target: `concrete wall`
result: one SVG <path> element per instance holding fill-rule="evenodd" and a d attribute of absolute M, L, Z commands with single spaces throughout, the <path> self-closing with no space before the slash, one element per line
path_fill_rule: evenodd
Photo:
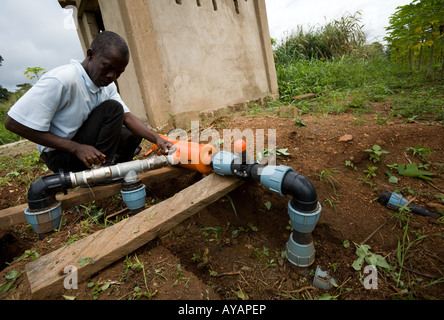
<path fill-rule="evenodd" d="M 136 62 L 140 60 L 134 55 L 134 49 L 130 47 L 131 56 L 130 61 L 125 71 L 118 80 L 118 87 L 120 95 L 131 111 L 144 121 L 148 122 L 152 125 L 159 125 L 159 122 L 156 122 L 154 115 L 150 114 L 150 106 L 145 103 L 142 90 L 143 86 L 140 85 L 138 75 L 136 69 Z M 127 31 L 125 23 L 121 15 L 120 10 L 113 10 L 119 7 L 118 0 L 99 0 L 101 13 L 105 30 L 114 31 L 123 37 L 129 45 L 132 36 Z"/>
<path fill-rule="evenodd" d="M 163 66 L 173 113 L 177 113 L 233 104 L 259 98 L 270 91 L 265 69 L 262 47 L 262 40 L 257 21 L 254 1 L 239 1 L 239 14 L 236 13 L 233 1 L 218 1 L 218 10 L 215 11 L 211 1 L 202 1 L 202 7 L 197 7 L 195 1 L 182 1 L 182 5 L 178 5 L 173 1 L 147 1 L 156 33 L 163 35 L 157 39 Z"/>
<path fill-rule="evenodd" d="M 119 80 L 119 89 L 123 98 L 134 113 L 155 127 L 165 124 L 172 115 L 188 114 L 197 115 L 197 111 L 203 111 L 259 99 L 269 95 L 277 97 L 278 90 L 265 6 L 265 0 L 161 0 L 75 0 L 76 8 L 84 8 L 83 12 L 79 11 L 79 26 L 84 26 L 88 12 L 87 8 L 97 8 L 94 2 L 98 2 L 105 29 L 119 33 L 127 40 L 131 53 L 131 62 L 126 71 Z M 89 41 L 90 37 L 84 35 L 89 27 L 79 27 L 82 41 Z M 63 6 L 67 1 L 59 1 Z"/>

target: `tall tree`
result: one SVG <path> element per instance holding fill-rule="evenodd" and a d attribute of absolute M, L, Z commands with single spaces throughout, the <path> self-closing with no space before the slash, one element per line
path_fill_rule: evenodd
<path fill-rule="evenodd" d="M 394 60 L 403 60 L 409 58 L 411 69 L 414 68 L 413 64 L 414 56 L 418 56 L 418 70 L 420 70 L 424 55 L 428 55 L 428 65 L 427 72 L 431 73 L 435 59 L 435 52 L 443 53 L 444 48 L 444 0 L 415 0 L 407 5 L 398 7 L 396 12 L 391 16 L 389 21 L 390 25 L 386 29 L 389 35 L 385 39 L 390 45 Z M 441 53 L 440 59 L 444 59 Z M 442 71 L 444 72 L 444 62 Z"/>

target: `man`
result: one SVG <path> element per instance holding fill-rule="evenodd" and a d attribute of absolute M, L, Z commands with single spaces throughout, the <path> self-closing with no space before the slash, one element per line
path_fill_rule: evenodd
<path fill-rule="evenodd" d="M 123 38 L 112 32 L 106 31 L 99 34 L 93 41 L 83 62 L 72 60 L 69 65 L 62 66 L 48 72 L 10 109 L 5 121 L 5 128 L 31 141 L 35 142 L 45 163 L 54 173 L 62 169 L 66 172 L 78 172 L 97 165 L 110 165 L 131 160 L 140 149 L 139 145 L 143 137 L 159 146 L 160 152 L 166 154 L 173 145 L 159 136 L 150 129 L 138 118 L 132 114 L 121 98 L 114 83 L 125 70 L 130 58 L 129 49 Z"/>

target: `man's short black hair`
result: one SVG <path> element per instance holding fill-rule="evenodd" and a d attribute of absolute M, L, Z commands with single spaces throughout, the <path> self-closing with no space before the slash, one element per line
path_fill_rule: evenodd
<path fill-rule="evenodd" d="M 109 52 L 109 49 L 114 47 L 117 48 L 122 55 L 122 57 L 129 58 L 129 49 L 127 44 L 125 40 L 119 35 L 113 32 L 109 31 L 103 31 L 98 34 L 94 39 L 91 45 L 91 49 L 95 52 L 106 56 Z"/>

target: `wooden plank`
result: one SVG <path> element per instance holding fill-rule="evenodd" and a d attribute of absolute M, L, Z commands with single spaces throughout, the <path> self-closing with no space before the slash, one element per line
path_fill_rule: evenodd
<path fill-rule="evenodd" d="M 242 184 L 242 180 L 232 177 L 224 177 L 213 173 L 168 199 L 110 227 L 99 231 L 68 246 L 63 247 L 27 264 L 26 269 L 27 276 L 31 287 L 32 299 L 47 299 L 61 294 L 64 289 L 64 278 L 68 275 L 63 272 L 67 266 L 73 266 L 77 268 L 78 282 L 84 281 L 92 275 L 152 240 L 159 235 L 167 231 Z M 88 263 L 82 266 L 78 261 L 89 257 L 93 263 Z"/>
<path fill-rule="evenodd" d="M 24 212 L 24 211 L 28 206 L 28 204 L 24 204 L 14 207 L 8 208 L 1 210 L 0 215 L 0 230 L 5 230 L 12 226 L 26 222 L 26 218 Z"/>
<path fill-rule="evenodd" d="M 88 203 L 95 200 L 99 200 L 119 193 L 121 189 L 121 184 L 114 184 L 116 185 L 102 186 L 98 186 L 91 188 L 80 188 L 76 190 L 69 190 L 67 195 L 60 194 L 56 198 L 62 201 L 62 209 L 68 209 L 81 204 Z M 165 167 L 140 174 L 139 177 L 146 186 L 152 186 L 155 184 L 190 172 L 185 169 L 177 167 Z M 11 226 L 26 222 L 24 211 L 28 206 L 26 203 L 15 207 L 4 209 L 0 211 L 0 229 L 4 230 L 7 229 Z"/>
<path fill-rule="evenodd" d="M 317 96 L 313 93 L 306 93 L 308 94 L 304 94 L 293 97 L 292 100 L 304 100 L 317 98 L 315 97 Z"/>

